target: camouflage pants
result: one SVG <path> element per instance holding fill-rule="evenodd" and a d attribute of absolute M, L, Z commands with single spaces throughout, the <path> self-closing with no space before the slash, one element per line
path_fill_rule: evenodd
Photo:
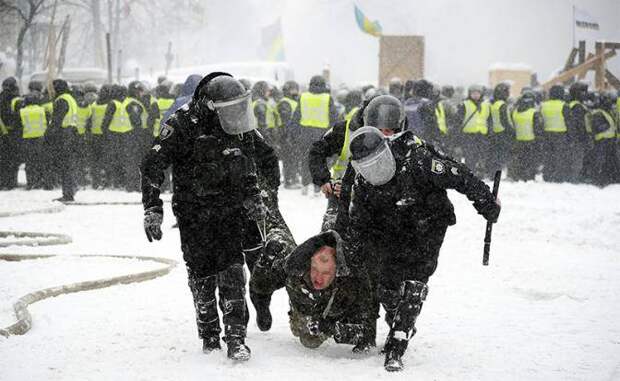
<path fill-rule="evenodd" d="M 294 309 L 292 307 L 289 312 L 289 323 L 291 331 L 294 336 L 299 338 L 302 345 L 307 348 L 314 349 L 318 347 L 330 337 L 326 334 L 322 333 L 316 334 L 310 333 L 309 324 L 312 320 L 311 317 L 302 315 Z"/>

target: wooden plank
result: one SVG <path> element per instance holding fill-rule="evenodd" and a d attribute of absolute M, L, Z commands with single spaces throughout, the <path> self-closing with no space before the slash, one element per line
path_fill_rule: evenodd
<path fill-rule="evenodd" d="M 603 58 L 602 60 L 598 60 L 594 65 L 595 75 L 595 89 L 599 91 L 603 91 L 605 86 L 605 81 L 604 76 L 605 68 L 604 63 L 605 59 Z M 603 43 L 599 42 L 595 42 L 595 52 L 596 56 L 602 56 L 605 49 Z"/>
<path fill-rule="evenodd" d="M 585 40 L 581 40 L 580 42 L 579 40 L 579 59 L 578 63 L 581 64 L 583 64 L 586 60 L 586 42 Z"/>
<path fill-rule="evenodd" d="M 573 68 L 559 75 L 544 83 L 542 86 L 547 91 L 552 85 L 556 84 L 561 83 L 575 76 L 594 68 L 596 64 L 600 61 L 603 56 L 595 56 L 590 59 L 585 61 L 584 63 Z M 604 54 L 605 60 L 615 56 L 616 54 L 615 50 L 612 50 Z"/>
<path fill-rule="evenodd" d="M 617 90 L 620 90 L 620 79 L 619 79 L 608 70 L 606 70 L 605 75 L 606 78 L 608 83 Z"/>
<path fill-rule="evenodd" d="M 579 52 L 580 51 L 576 48 L 573 48 L 570 53 L 565 64 L 563 71 L 565 71 L 569 70 L 574 66 L 574 62 L 576 57 Z"/>

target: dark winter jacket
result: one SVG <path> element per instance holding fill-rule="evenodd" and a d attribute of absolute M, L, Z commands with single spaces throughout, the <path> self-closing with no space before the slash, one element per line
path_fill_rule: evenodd
<path fill-rule="evenodd" d="M 423 139 L 429 141 L 437 141 L 440 137 L 440 133 L 435 112 L 435 104 L 429 99 L 417 96 L 413 96 L 404 102 L 404 106 L 408 121 L 408 128 Z"/>
<path fill-rule="evenodd" d="M 344 144 L 347 121 L 339 121 L 329 130 L 324 134 L 322 138 L 313 143 L 309 153 L 309 164 L 310 170 L 314 184 L 320 186 L 330 181 L 331 176 L 327 161 L 330 157 L 340 154 Z M 363 113 L 360 108 L 353 116 L 350 125 L 351 132 L 363 126 Z"/>
<path fill-rule="evenodd" d="M 278 189 L 280 176 L 277 158 L 272 148 L 267 145 L 260 134 L 254 131 L 244 134 L 242 140 L 237 136 L 228 135 L 222 129 L 216 116 L 211 113 L 205 120 L 195 113 L 190 103 L 175 112 L 164 124 L 159 137 L 155 139 L 152 149 L 148 151 L 141 165 L 143 201 L 144 208 L 161 207 L 162 202 L 159 198 L 160 187 L 164 179 L 164 171 L 172 164 L 173 184 L 173 206 L 186 207 L 221 208 L 241 205 L 246 199 L 258 195 L 257 170 L 261 173 L 270 189 Z"/>
<path fill-rule="evenodd" d="M 448 198 L 446 189 L 454 189 L 467 196 L 479 213 L 492 219 L 497 217 L 499 209 L 488 186 L 472 174 L 467 167 L 438 152 L 431 146 L 414 136 L 409 130 L 393 137 L 390 141 L 391 149 L 396 161 L 396 175 L 386 185 L 374 186 L 364 180 L 361 175 L 351 175 L 352 167 L 349 167 L 342 189 L 349 189 L 353 180 L 349 206 L 339 206 L 339 214 L 348 213 L 349 232 L 353 232 L 350 241 L 366 240 L 383 243 L 387 246 L 395 246 L 395 250 L 409 250 L 418 235 L 424 234 L 426 229 L 433 226 L 448 226 L 456 223 L 453 205 Z M 344 203 L 349 196 L 345 195 Z"/>

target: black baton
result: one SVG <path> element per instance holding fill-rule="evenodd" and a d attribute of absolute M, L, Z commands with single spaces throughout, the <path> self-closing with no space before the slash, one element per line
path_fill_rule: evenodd
<path fill-rule="evenodd" d="M 488 266 L 489 259 L 490 253 L 490 246 L 491 242 L 492 230 L 493 223 L 489 221 L 486 226 L 486 232 L 484 240 L 483 259 L 483 265 Z M 492 193 L 496 201 L 497 199 L 498 191 L 501 178 L 502 171 L 498 170 L 495 174 L 494 179 L 493 189 Z"/>

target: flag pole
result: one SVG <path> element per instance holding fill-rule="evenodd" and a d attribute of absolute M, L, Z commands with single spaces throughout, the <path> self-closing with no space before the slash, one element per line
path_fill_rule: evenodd
<path fill-rule="evenodd" d="M 573 3 L 572 8 L 572 14 L 573 12 L 572 19 L 572 38 L 573 48 L 577 47 L 576 46 L 575 26 L 576 23 L 575 6 Z"/>

